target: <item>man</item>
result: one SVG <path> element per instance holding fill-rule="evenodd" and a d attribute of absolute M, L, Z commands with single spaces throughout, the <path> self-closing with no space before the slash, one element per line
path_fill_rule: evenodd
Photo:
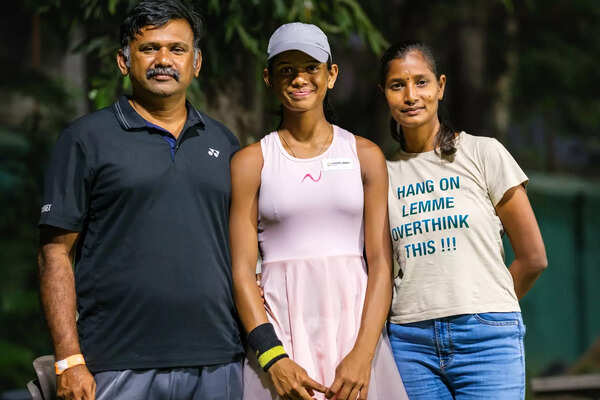
<path fill-rule="evenodd" d="M 42 301 L 54 344 L 59 396 L 70 399 L 241 399 L 241 361 L 243 354 L 232 291 L 228 235 L 230 184 L 229 158 L 240 146 L 229 130 L 186 103 L 186 90 L 201 69 L 202 56 L 199 47 L 201 24 L 197 15 L 179 0 L 146 0 L 136 5 L 121 27 L 121 49 L 117 56 L 118 68 L 131 79 L 133 95 L 76 121 L 59 136 L 47 174 L 40 222 L 41 240 L 39 259 Z"/>

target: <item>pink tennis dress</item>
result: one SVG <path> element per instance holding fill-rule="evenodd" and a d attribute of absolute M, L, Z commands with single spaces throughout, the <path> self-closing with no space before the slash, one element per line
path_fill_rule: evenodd
<path fill-rule="evenodd" d="M 363 188 L 354 135 L 334 125 L 332 143 L 322 155 L 308 159 L 295 158 L 285 151 L 276 132 L 271 133 L 261 140 L 264 163 L 259 194 L 259 243 L 262 256 L 262 279 L 267 315 L 289 356 L 307 371 L 310 377 L 327 386 L 333 383 L 336 367 L 353 347 L 359 330 L 367 283 L 366 265 L 363 256 Z M 369 400 L 407 399 L 406 394 L 394 361 L 386 334 L 382 332 L 373 363 L 368 396 Z M 259 367 L 254 352 L 249 352 L 244 371 L 244 399 L 253 400 L 278 399 L 277 394 L 268 375 Z M 314 398 L 325 399 L 320 393 Z"/>

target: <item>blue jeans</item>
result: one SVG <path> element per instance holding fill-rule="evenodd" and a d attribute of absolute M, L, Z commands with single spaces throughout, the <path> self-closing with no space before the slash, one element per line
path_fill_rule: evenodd
<path fill-rule="evenodd" d="M 510 400 L 525 399 L 525 366 L 523 341 L 525 329 L 520 312 L 469 314 L 405 324 L 389 324 L 389 336 L 395 360 L 410 400 L 481 399 Z"/>

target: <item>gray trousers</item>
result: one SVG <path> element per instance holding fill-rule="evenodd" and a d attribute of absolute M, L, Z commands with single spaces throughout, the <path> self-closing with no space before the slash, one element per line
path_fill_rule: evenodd
<path fill-rule="evenodd" d="M 96 400 L 103 400 L 242 400 L 243 386 L 242 361 L 219 365 L 191 368 L 109 371 L 99 372 L 94 375 L 96 383 Z"/>

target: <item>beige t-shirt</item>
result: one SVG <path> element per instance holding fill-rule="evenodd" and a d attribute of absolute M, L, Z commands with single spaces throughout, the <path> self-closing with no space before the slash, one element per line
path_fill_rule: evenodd
<path fill-rule="evenodd" d="M 394 254 L 401 271 L 395 279 L 391 317 L 392 323 L 406 323 L 462 314 L 520 311 L 511 276 L 504 262 L 504 254 L 501 236 L 504 229 L 494 209 L 508 189 L 526 183 L 528 178 L 508 152 L 498 141 L 492 138 L 474 136 L 461 132 L 456 139 L 457 151 L 453 162 L 443 160 L 436 152 L 412 153 L 399 152 L 393 160 L 387 162 L 390 182 L 388 199 L 390 225 Z"/>

